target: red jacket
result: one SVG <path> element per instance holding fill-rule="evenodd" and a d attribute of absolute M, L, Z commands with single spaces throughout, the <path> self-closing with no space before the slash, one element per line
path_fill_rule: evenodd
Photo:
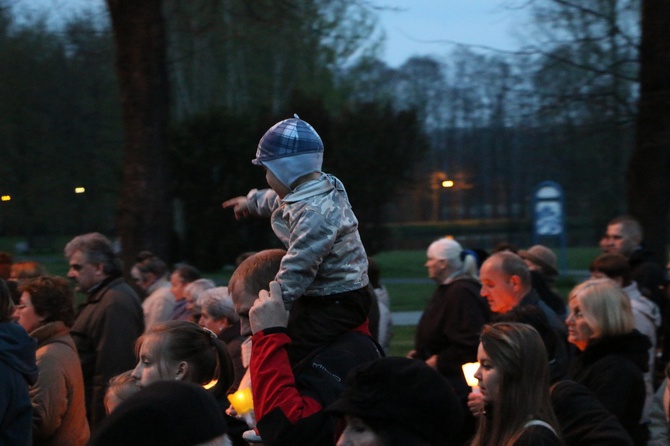
<path fill-rule="evenodd" d="M 271 328 L 254 334 L 250 364 L 252 388 L 257 428 L 265 446 L 290 445 L 335 445 L 337 438 L 336 420 L 322 409 L 334 402 L 342 391 L 349 371 L 358 366 L 383 356 L 381 349 L 367 334 L 367 323 L 354 331 L 344 334 L 333 343 L 316 351 L 291 369 L 286 349 L 290 341 L 285 328 Z"/>

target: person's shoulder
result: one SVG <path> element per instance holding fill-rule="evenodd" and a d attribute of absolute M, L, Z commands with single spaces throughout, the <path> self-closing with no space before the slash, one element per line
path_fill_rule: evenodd
<path fill-rule="evenodd" d="M 481 288 L 481 284 L 478 280 L 473 277 L 467 275 L 463 275 L 457 277 L 446 285 L 450 289 L 461 292 L 469 292 L 474 293 L 478 295 Z"/>
<path fill-rule="evenodd" d="M 28 339 L 29 337 L 25 329 L 17 323 L 13 322 L 0 322 L 0 343 L 5 342 L 13 342 L 17 337 L 21 339 Z"/>
<path fill-rule="evenodd" d="M 122 278 L 117 278 L 111 282 L 107 285 L 106 289 L 101 292 L 111 296 L 116 300 L 130 301 L 139 303 L 139 297 L 136 291 Z"/>
<path fill-rule="evenodd" d="M 514 443 L 514 446 L 562 446 L 563 444 L 559 437 L 557 436 L 556 432 L 549 427 L 542 424 L 537 424 L 526 427 L 523 432 Z"/>
<path fill-rule="evenodd" d="M 345 378 L 349 371 L 356 366 L 369 362 L 384 356 L 379 346 L 370 336 L 356 332 L 350 332 L 342 335 L 335 341 L 318 351 L 311 359 L 311 367 L 314 368 L 324 367 L 334 374 L 341 378 Z"/>
<path fill-rule="evenodd" d="M 631 267 L 631 271 L 634 276 L 638 274 L 642 271 L 652 272 L 665 272 L 665 267 L 655 260 L 652 255 L 651 251 L 644 248 L 640 248 L 632 253 L 629 257 L 629 263 Z"/>
<path fill-rule="evenodd" d="M 332 343 L 325 347 L 319 354 L 328 355 L 335 353 L 350 352 L 358 354 L 370 355 L 374 360 L 381 356 L 377 345 L 373 339 L 369 336 L 360 332 L 355 331 L 351 331 L 342 335 Z"/>
<path fill-rule="evenodd" d="M 307 359 L 294 369 L 296 384 L 302 394 L 310 396 L 325 405 L 329 404 L 337 398 L 342 390 L 347 377 L 352 370 L 362 365 L 383 357 L 383 353 L 376 343 L 368 336 L 353 331 L 342 336 L 336 341 L 321 350 L 313 356 Z"/>
<path fill-rule="evenodd" d="M 642 373 L 642 369 L 647 367 L 646 362 L 647 352 L 646 347 L 639 345 L 638 347 L 626 345 L 624 342 L 614 342 L 607 340 L 585 350 L 583 357 L 583 364 L 594 372 L 601 373 L 603 376 L 607 376 L 619 381 L 622 381 L 632 376 L 638 377 Z"/>

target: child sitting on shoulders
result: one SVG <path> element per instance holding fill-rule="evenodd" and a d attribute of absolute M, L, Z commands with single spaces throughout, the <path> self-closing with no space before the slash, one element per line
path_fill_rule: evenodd
<path fill-rule="evenodd" d="M 321 138 L 311 125 L 295 116 L 273 125 L 260 140 L 255 158 L 252 163 L 265 168 L 267 182 L 271 189 L 251 190 L 247 195 L 229 199 L 222 204 L 224 208 L 232 207 L 237 219 L 252 216 L 270 217 L 273 231 L 288 249 L 275 279 L 280 284 L 285 307 L 290 313 L 287 330 L 292 341 L 288 351 L 293 364 L 320 345 L 325 345 L 344 333 L 356 329 L 367 331 L 367 317 L 373 298 L 368 287 L 367 256 L 359 235 L 357 219 L 353 212 L 343 184 L 334 176 L 321 172 L 324 148 Z"/>

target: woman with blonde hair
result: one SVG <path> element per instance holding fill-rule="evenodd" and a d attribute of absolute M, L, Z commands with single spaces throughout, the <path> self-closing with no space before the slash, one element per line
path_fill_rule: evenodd
<path fill-rule="evenodd" d="M 475 375 L 479 382 L 479 387 L 485 403 L 485 408 L 480 417 L 476 434 L 471 444 L 473 446 L 508 446 L 535 445 L 556 446 L 563 445 L 557 423 L 550 401 L 549 388 L 550 376 L 544 344 L 538 332 L 529 325 L 516 323 L 498 323 L 484 326 L 477 355 L 480 366 Z"/>
<path fill-rule="evenodd" d="M 610 412 L 614 414 L 633 439 L 636 445 L 645 445 L 649 434 L 646 425 L 640 423 L 646 395 L 643 373 L 648 370 L 648 350 L 650 346 L 649 339 L 634 329 L 634 321 L 630 300 L 617 283 L 610 279 L 590 279 L 574 288 L 569 295 L 569 315 L 566 321 L 568 328 L 568 341 L 576 346 L 579 351 L 568 371 L 569 377 L 589 388 Z"/>

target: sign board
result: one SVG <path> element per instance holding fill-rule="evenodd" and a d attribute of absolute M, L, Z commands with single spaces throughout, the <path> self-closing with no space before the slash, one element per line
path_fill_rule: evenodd
<path fill-rule="evenodd" d="M 555 237 L 559 238 L 563 253 L 565 253 L 566 241 L 563 191 L 561 187 L 558 183 L 551 181 L 546 181 L 539 184 L 535 189 L 533 196 L 533 215 L 534 221 L 533 240 L 534 244 L 538 244 L 540 238 L 547 237 Z M 565 266 L 566 256 L 562 255 L 561 263 Z"/>
<path fill-rule="evenodd" d="M 557 183 L 545 182 L 539 185 L 536 190 L 534 196 L 534 224 L 536 235 L 552 235 L 556 236 L 563 233 L 563 202 L 562 191 Z"/>

